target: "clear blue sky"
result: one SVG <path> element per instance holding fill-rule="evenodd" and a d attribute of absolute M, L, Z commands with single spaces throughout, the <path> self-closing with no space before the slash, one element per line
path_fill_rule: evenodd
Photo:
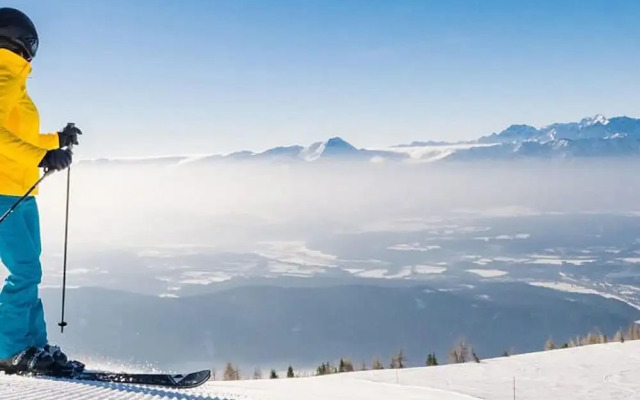
<path fill-rule="evenodd" d="M 640 100 L 640 0 L 550 0 L 528 1 L 498 0 L 136 0 L 26 0 L 5 2 L 30 14 L 40 31 L 41 45 L 28 88 L 41 111 L 43 130 L 56 130 L 67 121 L 74 121 L 87 132 L 79 152 L 82 157 L 225 152 L 242 149 L 259 150 L 278 145 L 304 144 L 338 135 L 360 147 L 381 146 L 426 139 L 461 140 L 501 130 L 512 123 L 544 124 L 578 119 L 594 114 L 639 116 Z"/>

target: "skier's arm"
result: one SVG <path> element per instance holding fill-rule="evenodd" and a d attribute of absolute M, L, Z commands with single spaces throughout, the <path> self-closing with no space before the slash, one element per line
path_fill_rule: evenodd
<path fill-rule="evenodd" d="M 68 123 L 62 130 L 49 134 L 39 134 L 39 146 L 48 150 L 52 150 L 79 144 L 78 140 L 78 136 L 82 134 L 82 131 L 76 127 L 74 123 Z"/>
<path fill-rule="evenodd" d="M 0 154 L 17 162 L 26 166 L 34 166 L 38 165 L 47 152 L 47 150 L 34 146 L 21 140 L 4 127 L 0 127 Z"/>
<path fill-rule="evenodd" d="M 41 133 L 39 136 L 39 146 L 37 146 L 46 150 L 52 150 L 60 148 L 60 141 L 58 133 L 54 132 L 55 133 Z"/>
<path fill-rule="evenodd" d="M 14 106 L 18 100 L 20 95 L 20 84 L 21 78 L 11 67 L 5 66 L 0 66 L 0 154 L 26 166 L 34 166 L 38 165 L 46 153 L 46 149 L 37 147 L 22 140 L 8 130 L 5 126 L 8 117 L 8 113 Z"/>

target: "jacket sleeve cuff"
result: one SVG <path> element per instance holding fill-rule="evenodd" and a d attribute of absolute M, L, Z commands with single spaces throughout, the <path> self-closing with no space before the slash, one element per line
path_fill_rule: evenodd
<path fill-rule="evenodd" d="M 59 137 L 57 133 L 54 133 L 50 134 L 40 134 L 39 139 L 39 147 L 40 147 L 46 150 L 52 150 L 57 149 L 60 147 L 59 142 Z"/>

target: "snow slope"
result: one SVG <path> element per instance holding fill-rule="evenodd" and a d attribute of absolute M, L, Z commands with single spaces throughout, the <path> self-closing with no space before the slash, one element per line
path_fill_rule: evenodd
<path fill-rule="evenodd" d="M 0 399 L 76 399 L 148 400 L 152 399 L 193 400 L 221 399 L 234 400 L 386 400 L 394 399 L 419 400 L 458 400 L 481 399 L 509 400 L 514 398 L 514 378 L 517 400 L 562 399 L 601 400 L 640 399 L 640 341 L 628 342 L 614 343 L 528 354 L 482 361 L 480 364 L 467 364 L 397 370 L 368 371 L 319 377 L 271 380 L 251 380 L 231 382 L 211 382 L 196 389 L 178 391 L 159 388 L 139 387 L 123 384 L 80 383 L 47 379 L 25 378 L 0 375 Z"/>

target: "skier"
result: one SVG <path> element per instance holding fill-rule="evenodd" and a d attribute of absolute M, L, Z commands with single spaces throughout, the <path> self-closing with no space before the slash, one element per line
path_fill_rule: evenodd
<path fill-rule="evenodd" d="M 80 130 L 71 125 L 56 133 L 40 134 L 39 117 L 37 109 L 26 92 L 26 80 L 31 71 L 31 62 L 37 52 L 39 40 L 34 24 L 23 12 L 10 8 L 0 8 L 0 215 L 8 210 L 39 178 L 39 168 L 58 171 L 68 168 L 72 161 L 72 154 L 68 146 L 77 143 Z M 9 372 L 24 372 L 47 373 L 68 365 L 67 357 L 59 348 L 48 343 L 43 307 L 37 291 L 42 275 L 40 260 L 41 247 L 38 211 L 35 198 L 36 190 L 28 197 L 0 225 L 0 259 L 8 270 L 9 274 L 0 293 L 0 369 Z"/>

